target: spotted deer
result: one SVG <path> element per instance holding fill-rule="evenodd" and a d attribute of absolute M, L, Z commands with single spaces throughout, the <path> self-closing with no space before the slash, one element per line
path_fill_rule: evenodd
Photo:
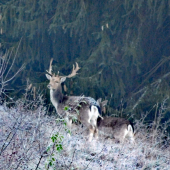
<path fill-rule="evenodd" d="M 129 137 L 130 141 L 130 142 L 134 143 L 134 129 L 132 124 L 127 120 L 123 118 L 118 117 L 114 117 L 108 116 L 107 117 L 103 117 L 103 119 L 100 118 L 100 116 L 97 120 L 97 125 L 99 132 L 99 133 L 103 134 L 107 138 L 112 138 L 119 142 L 123 143 L 126 137 Z M 101 99 L 98 99 L 97 101 L 100 106 L 101 110 L 107 105 L 107 100 L 106 100 L 102 102 Z"/>
<path fill-rule="evenodd" d="M 66 121 L 68 126 L 71 128 L 72 120 L 74 117 L 78 119 L 82 124 L 88 128 L 89 134 L 88 140 L 91 141 L 94 135 L 97 139 L 98 135 L 97 122 L 97 118 L 100 117 L 100 109 L 99 105 L 94 99 L 90 97 L 80 96 L 67 96 L 62 93 L 62 83 L 67 79 L 65 78 L 70 78 L 76 75 L 78 70 L 80 69 L 77 62 L 76 64 L 76 68 L 73 64 L 73 69 L 71 73 L 67 76 L 59 76 L 59 71 L 57 75 L 56 75 L 52 73 L 52 65 L 53 59 L 51 59 L 49 69 L 47 72 L 46 76 L 49 81 L 50 81 L 47 87 L 50 89 L 50 99 L 57 112 L 59 116 L 63 117 Z"/>

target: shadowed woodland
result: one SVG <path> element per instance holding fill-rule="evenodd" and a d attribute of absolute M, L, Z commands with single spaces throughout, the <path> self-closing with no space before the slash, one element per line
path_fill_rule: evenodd
<path fill-rule="evenodd" d="M 170 169 L 170 47 L 170 0 L 108 0 L 102 1 L 96 0 L 0 0 L 0 7 L 0 169 L 5 170 L 34 170 L 54 170 L 125 170 L 147 170 Z M 89 123 L 94 123 L 86 127 L 81 125 L 76 119 L 85 113 L 92 114 L 98 113 L 95 120 L 88 118 Z M 61 118 L 55 113 L 57 109 L 73 120 L 72 128 L 69 128 L 66 119 Z M 86 107 L 87 112 L 80 112 L 83 108 L 80 100 L 70 103 L 70 95 L 78 96 Z M 92 134 L 91 141 L 87 141 L 89 130 L 96 133 L 97 138 Z M 53 58 L 53 71 L 49 67 L 51 58 Z M 72 66 L 77 62 L 80 67 L 72 70 Z M 96 120 L 99 116 L 100 110 L 104 119 Z M 59 73 L 59 75 L 58 79 L 50 73 Z M 84 96 L 93 97 L 86 102 Z M 70 115 L 74 110 L 75 118 Z M 58 87 L 53 88 L 49 82 Z M 64 94 L 65 103 L 61 99 Z M 128 141 L 128 136 L 134 140 Z M 93 112 L 91 108 L 99 110 Z M 60 111 L 57 106 L 61 106 Z M 58 94 L 52 96 L 52 93 Z"/>
<path fill-rule="evenodd" d="M 8 87 L 16 90 L 5 90 L 16 98 L 18 97 L 26 87 L 26 82 L 29 80 L 37 90 L 42 90 L 47 99 L 45 103 L 49 103 L 49 93 L 46 86 L 48 82 L 45 77 L 45 71 L 49 66 L 50 59 L 54 57 L 54 72 L 60 71 L 60 74 L 66 75 L 71 72 L 72 64 L 78 62 L 81 68 L 78 75 L 74 78 L 66 82 L 67 94 L 81 95 L 82 94 L 93 97 L 97 99 L 101 97 L 108 100 L 107 115 L 113 114 L 119 116 L 129 118 L 141 118 L 145 113 L 148 121 L 156 120 L 160 113 L 156 111 L 161 108 L 162 123 L 169 119 L 169 107 L 170 101 L 169 97 L 170 93 L 170 47 L 170 0 L 142 0 L 138 1 L 132 0 L 109 0 L 105 1 L 89 0 L 86 1 L 82 0 L 18 0 L 1 0 L 0 5 L 0 54 L 2 59 L 7 51 L 17 52 L 17 57 L 11 73 L 13 75 L 24 62 L 26 65 L 25 69 L 10 83 Z"/>

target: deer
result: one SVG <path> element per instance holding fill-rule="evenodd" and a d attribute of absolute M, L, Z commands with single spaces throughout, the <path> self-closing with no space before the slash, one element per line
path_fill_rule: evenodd
<path fill-rule="evenodd" d="M 116 117 L 106 116 L 108 117 L 103 117 L 103 119 L 100 118 L 100 116 L 97 120 L 97 125 L 99 132 L 99 133 L 104 134 L 105 137 L 106 135 L 106 138 L 111 138 L 115 139 L 116 142 L 124 143 L 126 137 L 129 137 L 131 143 L 134 143 L 134 128 L 132 124 L 129 120 L 123 119 L 125 118 Z M 106 106 L 108 101 L 106 100 L 102 102 L 101 98 L 97 100 L 97 101 L 102 111 L 103 111 L 104 107 Z"/>
<path fill-rule="evenodd" d="M 96 100 L 90 97 L 80 96 L 68 96 L 63 94 L 62 89 L 62 83 L 67 79 L 65 78 L 70 78 L 75 76 L 80 68 L 77 61 L 75 67 L 73 63 L 73 68 L 71 74 L 70 74 L 66 76 L 60 76 L 59 73 L 56 75 L 52 73 L 52 65 L 53 59 L 51 59 L 50 62 L 49 70 L 45 70 L 47 71 L 46 78 L 50 81 L 48 85 L 47 86 L 50 90 L 50 98 L 51 102 L 55 108 L 59 116 L 65 119 L 66 123 L 69 127 L 71 130 L 72 121 L 75 117 L 77 119 L 88 129 L 89 133 L 88 141 L 92 141 L 93 137 L 98 138 L 97 119 L 99 116 L 102 120 L 101 114 L 101 111 L 99 105 Z"/>

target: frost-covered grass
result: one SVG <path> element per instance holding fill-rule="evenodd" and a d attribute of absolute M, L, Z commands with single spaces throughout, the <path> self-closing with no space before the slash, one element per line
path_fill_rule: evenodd
<path fill-rule="evenodd" d="M 17 169 L 21 170 L 48 169 L 55 169 L 60 170 L 72 169 L 103 170 L 123 170 L 127 169 L 130 170 L 143 169 L 170 170 L 170 153 L 169 138 L 164 136 L 164 132 L 156 128 L 154 129 L 149 129 L 140 121 L 136 121 L 135 128 L 137 131 L 135 144 L 130 144 L 127 140 L 124 144 L 116 143 L 111 139 L 106 140 L 100 135 L 98 140 L 94 140 L 90 143 L 86 141 L 86 130 L 81 127 L 81 125 L 75 125 L 69 138 L 68 129 L 62 121 L 56 121 L 56 117 L 50 117 L 46 115 L 46 110 L 42 105 L 38 105 L 31 109 L 21 100 L 18 100 L 13 107 L 9 108 L 4 105 L 0 106 L 0 170 L 12 170 Z M 56 134 L 54 142 L 52 142 L 51 137 L 55 135 Z"/>

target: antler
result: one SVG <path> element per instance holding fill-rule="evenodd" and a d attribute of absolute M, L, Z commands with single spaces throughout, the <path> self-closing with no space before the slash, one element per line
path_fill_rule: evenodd
<path fill-rule="evenodd" d="M 78 70 L 81 68 L 79 67 L 77 61 L 76 63 L 76 68 L 73 63 L 73 68 L 72 73 L 67 76 L 66 77 L 70 78 L 76 75 Z"/>
<path fill-rule="evenodd" d="M 70 78 L 76 75 L 78 70 L 80 69 L 80 68 L 77 62 L 76 63 L 76 68 L 73 63 L 73 66 L 72 73 L 67 76 L 59 76 L 59 71 L 57 75 L 53 74 L 52 71 L 52 66 L 53 58 L 51 58 L 50 63 L 49 70 L 46 70 L 46 71 L 49 75 L 54 77 L 57 78 L 67 77 Z"/>
<path fill-rule="evenodd" d="M 52 76 L 52 66 L 53 58 L 51 58 L 50 63 L 49 70 L 46 70 L 47 73 Z"/>

